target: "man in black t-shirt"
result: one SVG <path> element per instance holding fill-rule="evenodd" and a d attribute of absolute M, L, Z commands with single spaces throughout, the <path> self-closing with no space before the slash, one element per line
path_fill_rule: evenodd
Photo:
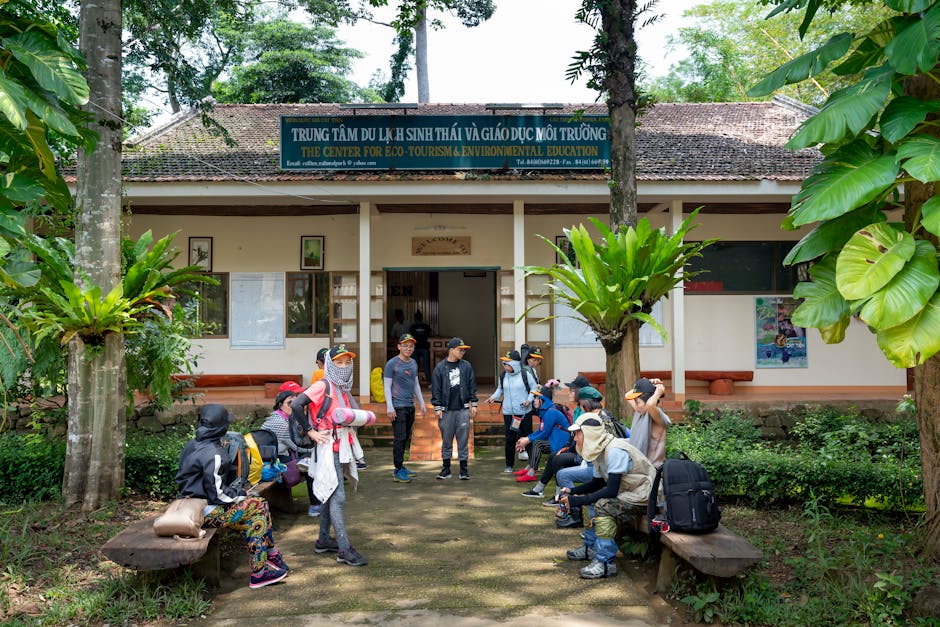
<path fill-rule="evenodd" d="M 413 357 L 419 364 L 425 375 L 426 380 L 430 381 L 431 376 L 430 361 L 430 346 L 429 339 L 432 334 L 432 330 L 430 326 L 423 321 L 423 316 L 420 311 L 416 311 L 414 315 L 415 322 L 411 326 L 408 332 L 415 338 L 415 348 Z"/>
<path fill-rule="evenodd" d="M 432 392 L 431 400 L 442 436 L 442 470 L 436 478 L 443 481 L 452 477 L 450 469 L 454 438 L 457 441 L 461 480 L 470 480 L 468 469 L 470 422 L 477 412 L 477 390 L 473 368 L 463 357 L 466 350 L 470 348 L 462 339 L 454 337 L 447 343 L 448 357 L 436 365 L 431 382 Z"/>

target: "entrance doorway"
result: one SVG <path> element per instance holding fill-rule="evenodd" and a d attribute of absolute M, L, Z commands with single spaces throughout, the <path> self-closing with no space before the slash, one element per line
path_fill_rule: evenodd
<path fill-rule="evenodd" d="M 461 337 L 471 348 L 464 357 L 472 364 L 478 382 L 488 384 L 494 383 L 497 351 L 496 306 L 497 278 L 495 269 L 474 269 L 386 270 L 387 295 L 386 300 L 386 316 L 388 333 L 387 352 L 389 358 L 397 353 L 397 336 L 392 337 L 396 319 L 396 311 L 400 310 L 405 332 L 415 320 L 415 314 L 420 312 L 423 319 L 432 329 L 430 362 L 432 367 L 447 356 L 446 341 L 452 337 Z"/>

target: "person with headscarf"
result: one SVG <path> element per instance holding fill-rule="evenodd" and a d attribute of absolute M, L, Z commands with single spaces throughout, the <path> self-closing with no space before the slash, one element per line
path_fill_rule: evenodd
<path fill-rule="evenodd" d="M 629 439 L 630 443 L 644 453 L 656 468 L 660 467 L 665 460 L 665 453 L 666 431 L 672 423 L 669 417 L 659 406 L 659 402 L 665 392 L 665 386 L 660 379 L 652 379 L 640 378 L 631 390 L 625 394 L 625 398 L 634 410 L 633 420 L 631 424 Z"/>
<path fill-rule="evenodd" d="M 344 473 L 355 491 L 358 481 L 358 471 L 355 460 L 362 455 L 355 429 L 335 424 L 329 415 L 337 408 L 358 409 L 358 404 L 351 392 L 354 375 L 354 354 L 342 343 L 331 348 L 325 357 L 323 379 L 311 385 L 290 404 L 294 420 L 310 426 L 307 436 L 316 444 L 315 459 L 308 472 L 314 476 L 314 494 L 322 502 L 319 532 L 314 548 L 315 553 L 337 552 L 337 562 L 355 566 L 365 565 L 369 562 L 351 546 L 346 530 L 344 514 L 345 494 Z M 328 396 L 330 412 L 319 415 Z M 330 536 L 331 526 L 336 537 Z"/>
<path fill-rule="evenodd" d="M 503 369 L 498 378 L 497 387 L 493 394 L 486 401 L 490 403 L 501 403 L 504 422 L 505 445 L 504 450 L 505 464 L 504 473 L 512 473 L 517 450 L 516 443 L 520 437 L 530 435 L 532 430 L 533 396 L 531 391 L 538 384 L 529 370 L 522 365 L 522 360 L 518 351 L 512 350 L 499 358 Z M 524 457 L 528 461 L 528 454 Z"/>
<path fill-rule="evenodd" d="M 588 482 L 575 487 L 562 489 L 560 499 L 568 509 L 588 506 L 593 524 L 583 532 L 584 542 L 582 546 L 567 552 L 568 560 L 591 562 L 579 570 L 580 578 L 595 579 L 617 576 L 615 559 L 618 548 L 616 540 L 618 525 L 625 524 L 646 513 L 647 501 L 655 476 L 655 470 L 645 455 L 623 438 L 616 438 L 608 431 L 597 413 L 589 412 L 581 415 L 569 429 L 574 433 L 576 448 L 583 458 L 594 465 L 593 478 Z"/>
<path fill-rule="evenodd" d="M 228 527 L 239 531 L 246 541 L 251 571 L 249 584 L 252 589 L 263 587 L 280 581 L 286 577 L 289 569 L 275 545 L 268 503 L 263 497 L 248 495 L 241 483 L 233 484 L 228 481 L 231 469 L 231 461 L 221 442 L 235 418 L 223 405 L 207 404 L 200 409 L 198 426 L 194 438 L 185 445 L 180 456 L 178 472 L 175 479 L 181 498 L 189 497 L 207 500 L 203 528 Z"/>

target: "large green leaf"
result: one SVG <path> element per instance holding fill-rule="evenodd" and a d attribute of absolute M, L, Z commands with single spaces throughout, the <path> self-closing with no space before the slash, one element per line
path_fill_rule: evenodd
<path fill-rule="evenodd" d="M 52 129 L 64 135 L 68 135 L 74 137 L 79 137 L 81 133 L 63 110 L 54 104 L 31 92 L 27 96 L 27 102 L 30 109 L 41 118 L 46 125 Z"/>
<path fill-rule="evenodd" d="M 873 223 L 886 221 L 886 217 L 879 204 L 869 204 L 834 219 L 824 221 L 818 225 L 792 248 L 784 260 L 784 265 L 793 265 L 813 260 L 828 252 L 840 250 L 853 234 L 863 227 Z"/>
<path fill-rule="evenodd" d="M 43 122 L 31 111 L 27 111 L 26 115 L 28 123 L 25 134 L 29 142 L 38 161 L 39 170 L 49 179 L 54 179 L 59 178 L 55 165 L 55 159 L 47 142 L 46 135 L 46 128 Z"/>
<path fill-rule="evenodd" d="M 921 310 L 940 286 L 940 274 L 937 263 L 937 251 L 931 243 L 925 240 L 917 240 L 915 244 L 915 254 L 899 273 L 894 276 L 885 287 L 876 292 L 864 305 L 858 314 L 860 318 L 875 329 L 885 329 L 897 326 L 907 321 Z"/>
<path fill-rule="evenodd" d="M 75 67 L 72 59 L 58 48 L 56 43 L 44 34 L 36 30 L 30 30 L 3 40 L 3 46 L 8 50 L 21 62 L 29 68 L 38 84 L 45 89 L 53 92 L 62 100 L 76 106 L 82 106 L 88 102 L 89 90 L 87 83 L 82 75 Z"/>
<path fill-rule="evenodd" d="M 928 114 L 940 110 L 940 101 L 925 101 L 909 96 L 901 96 L 891 101 L 887 106 L 881 116 L 879 124 L 882 136 L 890 142 L 895 143 L 902 139 L 923 122 Z"/>
<path fill-rule="evenodd" d="M 924 183 L 940 180 L 940 140 L 926 135 L 916 135 L 903 142 L 898 146 L 897 159 L 905 162 L 901 165 L 911 176 Z"/>
<path fill-rule="evenodd" d="M 885 0 L 886 5 L 895 10 L 902 13 L 917 13 L 922 11 L 931 5 L 936 0 Z"/>
<path fill-rule="evenodd" d="M 793 323 L 799 326 L 823 329 L 838 323 L 842 320 L 848 320 L 850 315 L 849 305 L 837 288 L 835 277 L 835 255 L 829 255 L 819 262 L 814 264 L 810 269 L 811 281 L 799 283 L 794 290 L 794 297 L 805 299 L 795 311 L 792 317 Z"/>
<path fill-rule="evenodd" d="M 940 196 L 934 196 L 924 203 L 921 207 L 921 215 L 922 213 L 921 223 L 924 229 L 936 236 L 940 236 Z"/>
<path fill-rule="evenodd" d="M 801 190 L 794 198 L 790 216 L 795 226 L 838 217 L 874 200 L 896 184 L 899 166 L 893 154 L 881 154 L 871 149 L 864 140 L 859 139 L 839 149 L 814 168 L 813 173 L 804 182 Z"/>
<path fill-rule="evenodd" d="M 842 33 L 831 38 L 819 48 L 795 58 L 779 67 L 757 84 L 748 90 L 747 95 L 753 97 L 758 97 L 770 94 L 783 86 L 801 81 L 816 75 L 825 70 L 831 62 L 844 56 L 852 43 L 853 37 L 852 33 Z"/>
<path fill-rule="evenodd" d="M 27 125 L 26 114 L 26 89 L 17 81 L 6 76 L 7 75 L 0 70 L 0 110 L 3 114 L 15 128 L 21 131 L 25 129 Z"/>
<path fill-rule="evenodd" d="M 940 327 L 940 294 L 936 294 L 920 312 L 904 324 L 878 332 L 877 337 L 878 346 L 892 364 L 900 368 L 909 368 L 922 364 L 940 350 L 940 335 L 937 331 Z"/>
<path fill-rule="evenodd" d="M 866 299 L 889 283 L 915 254 L 915 241 L 912 235 L 887 223 L 871 224 L 860 230 L 850 238 L 839 255 L 836 265 L 836 280 L 841 294 L 849 301 Z"/>
<path fill-rule="evenodd" d="M 823 341 L 827 344 L 834 344 L 841 343 L 845 338 L 845 332 L 851 320 L 850 316 L 847 315 L 835 323 L 826 327 L 819 329 Z"/>
<path fill-rule="evenodd" d="M 866 34 L 848 57 L 840 64 L 832 69 L 833 73 L 839 76 L 847 76 L 857 74 L 870 67 L 876 67 L 885 61 L 884 49 L 885 45 L 892 40 L 896 32 L 896 25 L 904 20 L 901 16 L 894 16 L 883 21 Z"/>
<path fill-rule="evenodd" d="M 936 5 L 921 16 L 912 16 L 906 25 L 901 28 L 896 36 L 885 48 L 885 52 L 890 64 L 901 74 L 912 75 L 922 72 L 929 72 L 937 63 L 937 59 L 940 54 L 940 3 Z"/>
<path fill-rule="evenodd" d="M 867 128 L 874 117 L 880 112 L 891 91 L 891 79 L 894 73 L 890 67 L 883 66 L 868 71 L 863 79 L 854 85 L 840 90 L 831 95 L 820 111 L 804 122 L 786 145 L 789 149 L 796 150 L 822 143 L 838 142 L 850 135 L 856 135 Z"/>

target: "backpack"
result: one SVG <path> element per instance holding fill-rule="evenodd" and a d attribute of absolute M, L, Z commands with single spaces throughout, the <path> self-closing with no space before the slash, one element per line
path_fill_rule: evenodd
<path fill-rule="evenodd" d="M 244 435 L 235 431 L 229 431 L 219 440 L 229 462 L 229 468 L 225 480 L 227 484 L 236 488 L 246 488 L 249 484 L 250 458 L 247 443 Z"/>
<path fill-rule="evenodd" d="M 602 420 L 606 421 L 608 430 L 612 430 L 616 438 L 624 439 L 628 439 L 630 434 L 625 425 L 618 420 L 616 420 L 608 410 L 602 408 L 597 411 Z"/>
<path fill-rule="evenodd" d="M 294 417 L 292 411 L 289 422 L 289 428 L 291 440 L 299 447 L 307 449 L 311 448 L 315 448 L 313 441 L 307 436 L 307 432 L 311 429 L 311 424 L 308 415 L 307 424 L 300 424 Z M 323 381 L 327 387 L 323 402 L 317 413 L 313 426 L 318 425 L 326 414 L 332 402 L 333 385 L 324 378 Z"/>
<path fill-rule="evenodd" d="M 253 486 L 263 480 L 263 466 L 272 460 L 276 460 L 277 452 L 276 436 L 274 436 L 274 446 L 270 446 L 270 432 L 259 430 L 244 434 L 244 439 L 249 459 L 248 482 Z"/>
<path fill-rule="evenodd" d="M 647 518 L 650 524 L 650 536 L 658 532 L 654 530 L 654 520 L 658 490 L 661 482 L 665 503 L 664 517 L 670 531 L 694 534 L 711 532 L 718 527 L 721 517 L 714 486 L 705 468 L 700 464 L 691 460 L 683 453 L 678 453 L 672 458 L 667 458 L 657 472 L 651 488 L 648 504 Z"/>
<path fill-rule="evenodd" d="M 570 425 L 574 423 L 573 413 L 571 409 L 567 406 L 562 404 L 554 404 L 554 407 L 558 409 L 565 417 Z"/>

